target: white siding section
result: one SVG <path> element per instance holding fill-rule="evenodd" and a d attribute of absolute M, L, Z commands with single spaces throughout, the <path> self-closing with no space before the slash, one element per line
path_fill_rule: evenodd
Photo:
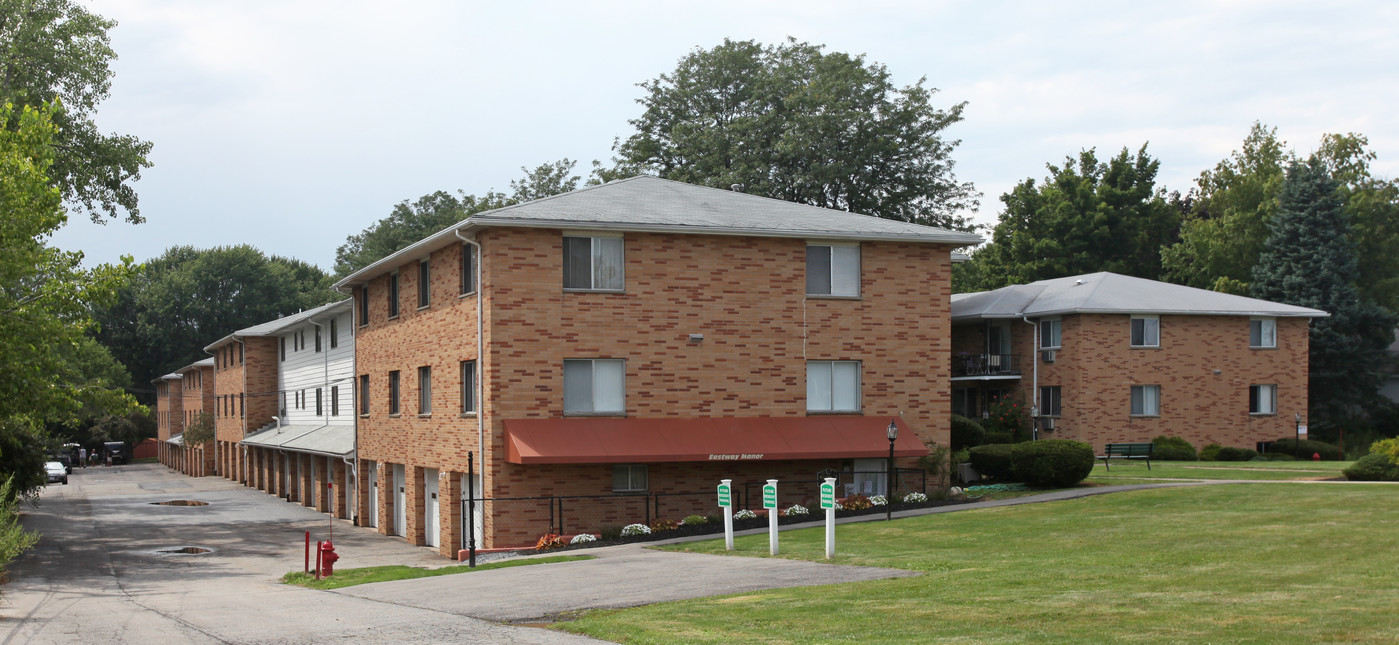
<path fill-rule="evenodd" d="M 335 315 L 326 314 L 288 328 L 278 333 L 279 353 L 279 396 L 284 392 L 286 416 L 282 420 L 283 425 L 354 425 L 354 388 L 353 369 L 354 347 L 353 328 L 349 307 L 336 310 Z M 338 415 L 331 415 L 335 407 L 331 400 L 332 388 L 338 388 Z M 335 348 L 331 348 L 330 327 L 333 318 L 338 337 Z M 319 387 L 322 392 L 322 410 L 319 416 L 316 412 L 316 391 Z M 316 334 L 318 324 L 321 332 L 320 352 L 316 351 Z M 285 343 L 285 360 L 281 359 L 281 343 Z M 298 395 L 302 402 L 298 406 Z"/>

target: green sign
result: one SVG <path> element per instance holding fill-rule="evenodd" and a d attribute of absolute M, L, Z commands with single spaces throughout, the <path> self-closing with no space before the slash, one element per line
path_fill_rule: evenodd
<path fill-rule="evenodd" d="M 731 487 L 725 484 L 721 484 L 717 487 L 718 501 L 718 506 L 721 508 L 729 508 L 732 506 L 731 501 Z"/>
<path fill-rule="evenodd" d="M 830 483 L 822 483 L 820 486 L 820 507 L 823 509 L 835 509 L 835 486 Z"/>
<path fill-rule="evenodd" d="M 762 490 L 763 494 L 763 507 L 766 509 L 777 509 L 777 489 L 776 485 L 764 485 Z"/>

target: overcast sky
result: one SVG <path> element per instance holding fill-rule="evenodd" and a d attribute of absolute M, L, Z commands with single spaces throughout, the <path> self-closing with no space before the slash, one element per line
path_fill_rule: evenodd
<path fill-rule="evenodd" d="M 1367 134 L 1380 176 L 1399 176 L 1399 3 L 1246 1 L 1101 3 L 1023 2 L 627 2 L 524 2 L 241 0 L 99 0 L 89 7 L 120 24 L 110 34 L 118 56 L 111 98 L 98 109 L 99 128 L 153 141 L 153 164 L 136 186 L 146 223 L 96 225 L 76 216 L 54 242 L 103 263 L 128 253 L 142 262 L 175 245 L 211 246 L 245 243 L 332 269 L 336 247 L 404 201 L 438 190 L 505 190 L 523 167 L 570 157 L 584 176 L 592 159 L 610 159 L 613 140 L 632 133 L 627 120 L 640 115 L 638 83 L 670 70 L 692 48 L 711 48 L 727 38 L 775 43 L 789 36 L 884 63 L 900 87 L 925 77 L 941 107 L 966 100 L 965 120 L 946 131 L 963 142 L 954 154 L 957 174 L 984 193 L 978 220 L 994 223 L 1002 192 L 1086 147 L 1107 155 L 1145 144 L 1162 163 L 1159 185 L 1188 191 L 1196 176 L 1237 149 L 1255 120 L 1277 127 L 1279 136 L 1304 155 L 1315 149 L 1323 132 Z"/>

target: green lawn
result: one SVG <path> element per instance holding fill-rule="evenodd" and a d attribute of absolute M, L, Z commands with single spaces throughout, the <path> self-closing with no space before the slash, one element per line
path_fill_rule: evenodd
<path fill-rule="evenodd" d="M 1099 461 L 1089 476 L 1089 483 L 1112 484 L 1111 478 L 1130 478 L 1134 479 L 1151 478 L 1199 479 L 1296 480 L 1343 478 L 1341 471 L 1355 462 L 1327 461 L 1316 462 L 1306 461 L 1210 462 L 1152 462 L 1150 471 L 1144 462 L 1135 461 L 1131 462 L 1114 461 L 1110 471 Z"/>
<path fill-rule="evenodd" d="M 829 586 L 778 590 L 667 603 L 625 610 L 591 612 L 558 628 L 625 643 L 1325 643 L 1391 643 L 1399 641 L 1399 508 L 1394 502 L 1399 488 L 1383 485 L 1315 485 L 1283 483 L 1264 487 L 1244 484 L 1133 491 L 1067 501 L 985 509 L 882 522 L 843 525 L 838 528 L 836 563 L 894 567 L 924 572 L 919 577 Z M 782 533 L 782 557 L 823 560 L 822 529 Z M 738 538 L 737 555 L 766 557 L 767 536 Z M 723 553 L 722 540 L 667 547 L 676 550 Z"/>
<path fill-rule="evenodd" d="M 462 574 L 493 569 L 593 559 L 592 555 L 561 555 L 540 558 L 509 560 L 485 563 L 472 568 L 467 565 L 455 565 L 431 569 L 398 565 L 344 569 L 336 571 L 333 576 L 316 580 L 313 574 L 302 572 L 291 572 L 283 575 L 282 582 L 314 589 L 326 590 L 371 583 L 446 575 Z"/>

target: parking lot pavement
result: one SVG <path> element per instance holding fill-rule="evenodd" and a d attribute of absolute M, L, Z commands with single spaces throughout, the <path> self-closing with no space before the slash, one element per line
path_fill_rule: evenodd
<path fill-rule="evenodd" d="M 294 643 L 367 642 L 422 643 L 596 643 L 590 639 L 550 631 L 492 623 L 452 613 L 282 585 L 277 581 L 284 572 L 302 568 L 304 531 L 313 530 L 313 540 L 327 537 L 328 516 L 216 477 L 188 478 L 154 463 L 74 470 L 69 485 L 47 486 L 38 506 L 23 513 L 23 525 L 44 535 L 39 544 L 11 565 L 7 583 L 0 590 L 0 643 Z M 396 564 L 439 566 L 447 562 L 430 551 L 337 520 L 334 539 L 344 567 Z M 208 502 L 208 506 L 161 506 L 156 501 L 191 500 Z M 165 552 L 188 545 L 211 550 L 198 556 Z"/>

